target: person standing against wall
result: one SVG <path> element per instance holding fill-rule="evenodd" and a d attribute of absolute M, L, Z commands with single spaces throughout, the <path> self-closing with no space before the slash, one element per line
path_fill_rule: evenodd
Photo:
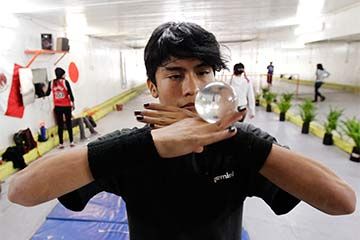
<path fill-rule="evenodd" d="M 268 87 L 270 88 L 272 85 L 272 80 L 274 69 L 274 67 L 271 61 L 270 63 L 267 67 L 267 79 Z"/>
<path fill-rule="evenodd" d="M 58 126 L 59 146 L 60 150 L 64 148 L 63 136 L 64 124 L 64 120 L 65 118 L 66 127 L 69 137 L 71 147 L 75 146 L 73 141 L 72 122 L 71 117 L 72 119 L 72 111 L 75 107 L 74 101 L 74 97 L 69 82 L 65 78 L 65 70 L 59 67 L 55 69 L 56 80 L 51 81 L 45 94 L 45 95 L 49 95 L 51 91 L 53 95 L 54 107 L 54 111 L 56 122 Z"/>
<path fill-rule="evenodd" d="M 324 79 L 330 76 L 330 73 L 324 69 L 321 63 L 319 63 L 318 65 L 317 63 L 317 68 L 315 73 L 316 77 L 315 86 L 314 84 L 315 90 L 315 96 L 313 102 L 317 102 L 318 98 L 319 96 L 320 98 L 320 100 L 323 101 L 325 100 L 325 96 L 322 95 L 319 91 L 320 87 L 323 85 L 324 81 Z"/>
<path fill-rule="evenodd" d="M 240 63 L 238 63 L 234 65 L 233 69 L 233 73 L 232 77 L 230 81 L 230 84 L 234 89 L 237 95 L 238 99 L 238 106 L 240 109 L 244 107 L 246 107 L 248 112 L 249 112 L 249 117 L 252 118 L 255 116 L 255 101 L 254 92 L 252 84 L 248 78 L 247 77 L 245 72 L 245 68 L 244 64 Z M 243 122 L 245 118 L 245 114 L 243 118 L 240 122 Z"/>

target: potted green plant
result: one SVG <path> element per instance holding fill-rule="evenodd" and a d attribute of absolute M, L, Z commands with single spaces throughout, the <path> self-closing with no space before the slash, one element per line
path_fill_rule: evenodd
<path fill-rule="evenodd" d="M 303 121 L 302 130 L 301 132 L 305 134 L 309 133 L 310 122 L 314 120 L 316 115 L 316 110 L 315 106 L 311 100 L 310 99 L 306 99 L 304 102 L 299 105 L 300 110 L 300 114 L 301 118 Z"/>
<path fill-rule="evenodd" d="M 264 98 L 266 102 L 267 106 L 266 104 L 266 110 L 267 112 L 271 112 L 272 111 L 271 106 L 271 104 L 276 97 L 277 95 L 274 93 L 269 91 L 264 94 Z"/>
<path fill-rule="evenodd" d="M 291 102 L 293 98 L 294 94 L 292 93 L 284 93 L 283 92 L 282 97 L 285 101 Z"/>
<path fill-rule="evenodd" d="M 255 98 L 255 104 L 256 106 L 260 106 L 260 100 L 261 94 L 260 93 L 256 93 Z"/>
<path fill-rule="evenodd" d="M 342 128 L 346 135 L 350 137 L 354 142 L 355 146 L 353 148 L 352 152 L 350 156 L 350 160 L 357 162 L 360 162 L 360 121 L 354 117 L 350 119 L 345 120 L 347 121 L 342 121 L 343 124 Z"/>
<path fill-rule="evenodd" d="M 264 97 L 267 93 L 268 91 L 269 93 L 270 89 L 266 87 L 262 88 L 262 95 L 263 99 Z"/>
<path fill-rule="evenodd" d="M 323 144 L 326 145 L 332 145 L 333 143 L 333 138 L 332 131 L 336 130 L 338 123 L 338 121 L 343 112 L 343 110 L 334 109 L 331 107 L 330 106 L 330 110 L 327 116 L 327 120 L 324 123 L 325 133 L 323 139 Z"/>
<path fill-rule="evenodd" d="M 279 120 L 281 121 L 285 121 L 286 116 L 286 112 L 290 109 L 292 105 L 291 102 L 293 95 L 292 93 L 283 93 L 281 97 L 281 99 L 278 105 L 280 111 L 280 115 Z"/>

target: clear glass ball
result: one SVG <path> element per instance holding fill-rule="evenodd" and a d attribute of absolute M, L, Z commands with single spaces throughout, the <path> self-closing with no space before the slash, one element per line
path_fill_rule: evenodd
<path fill-rule="evenodd" d="M 231 86 L 224 82 L 220 81 L 215 81 L 209 83 L 202 88 L 197 94 L 195 100 L 195 107 L 198 114 L 202 119 L 210 123 L 215 123 L 223 117 L 236 111 L 237 105 L 237 98 L 236 94 L 234 90 Z"/>

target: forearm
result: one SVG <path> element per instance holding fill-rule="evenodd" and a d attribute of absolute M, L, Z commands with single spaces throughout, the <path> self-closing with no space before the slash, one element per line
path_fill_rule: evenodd
<path fill-rule="evenodd" d="M 356 201 L 356 197 L 354 192 L 348 184 L 335 175 L 332 171 L 304 156 L 295 153 L 275 145 L 273 145 L 272 149 L 264 165 L 260 171 L 260 173 L 272 182 L 291 194 L 324 212 L 333 215 L 348 214 L 354 212 Z"/>
<path fill-rule="evenodd" d="M 93 181 L 93 178 L 88 165 L 87 154 L 87 148 L 83 147 L 61 154 L 55 154 L 44 159 L 37 161 L 21 171 L 15 174 L 11 180 L 8 195 L 10 201 L 26 206 L 32 206 L 51 200 L 85 185 Z"/>

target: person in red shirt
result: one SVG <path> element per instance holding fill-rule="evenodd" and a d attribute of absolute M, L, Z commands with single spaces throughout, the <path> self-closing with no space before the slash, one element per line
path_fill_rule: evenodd
<path fill-rule="evenodd" d="M 72 93 L 71 87 L 69 83 L 65 78 L 65 70 L 59 67 L 55 69 L 56 79 L 50 82 L 49 86 L 45 94 L 45 95 L 49 95 L 51 91 L 53 95 L 54 107 L 54 112 L 57 125 L 58 124 L 59 148 L 62 149 L 64 148 L 63 138 L 64 124 L 65 119 L 66 128 L 68 132 L 69 136 L 70 144 L 71 147 L 75 146 L 73 141 L 72 122 L 71 120 L 72 116 L 72 111 L 75 107 L 74 102 L 74 97 Z"/>

